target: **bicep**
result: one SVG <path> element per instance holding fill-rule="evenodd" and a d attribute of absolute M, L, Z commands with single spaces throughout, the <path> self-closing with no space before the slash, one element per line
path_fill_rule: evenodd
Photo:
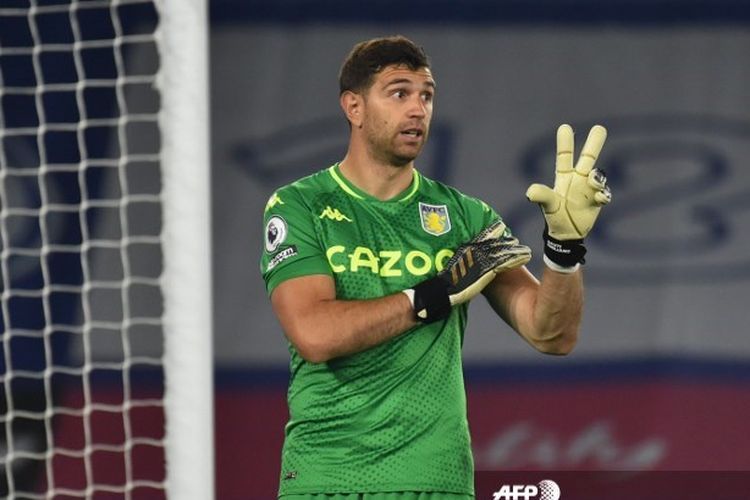
<path fill-rule="evenodd" d="M 335 299 L 335 282 L 331 276 L 322 274 L 314 274 L 288 279 L 276 286 L 271 295 L 272 307 L 286 335 L 293 344 L 298 345 L 300 341 L 300 335 L 307 317 L 321 302 Z"/>

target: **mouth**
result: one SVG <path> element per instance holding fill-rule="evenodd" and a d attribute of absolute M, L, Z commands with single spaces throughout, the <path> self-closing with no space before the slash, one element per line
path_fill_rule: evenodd
<path fill-rule="evenodd" d="M 410 138 L 414 139 L 422 137 L 424 135 L 424 131 L 420 128 L 408 128 L 410 129 L 401 130 L 400 135 Z"/>

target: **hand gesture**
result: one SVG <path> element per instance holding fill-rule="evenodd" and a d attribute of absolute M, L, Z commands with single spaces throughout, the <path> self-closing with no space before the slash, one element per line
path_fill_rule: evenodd
<path fill-rule="evenodd" d="M 554 189 L 542 184 L 532 184 L 525 193 L 529 200 L 540 205 L 547 223 L 548 236 L 560 241 L 581 240 L 590 232 L 602 206 L 611 201 L 611 195 L 604 174 L 594 166 L 605 141 L 607 133 L 605 128 L 596 124 L 590 131 L 577 162 L 574 167 L 574 131 L 569 125 L 563 124 L 557 130 L 557 150 Z"/>

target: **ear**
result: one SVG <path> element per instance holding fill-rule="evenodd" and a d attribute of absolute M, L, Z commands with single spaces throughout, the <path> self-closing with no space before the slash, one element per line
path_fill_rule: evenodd
<path fill-rule="evenodd" d="M 351 91 L 345 91 L 340 97 L 340 104 L 345 115 L 353 127 L 360 128 L 363 121 L 363 100 L 361 96 Z"/>

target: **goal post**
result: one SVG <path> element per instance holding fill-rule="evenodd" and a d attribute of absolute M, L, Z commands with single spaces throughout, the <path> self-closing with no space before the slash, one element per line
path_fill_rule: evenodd
<path fill-rule="evenodd" d="M 161 19 L 158 35 L 162 66 L 158 81 L 162 97 L 161 125 L 164 196 L 164 240 L 165 264 L 164 272 L 165 298 L 165 329 L 167 380 L 166 388 L 167 448 L 167 483 L 170 494 L 179 499 L 211 499 L 214 493 L 213 408 L 212 308 L 210 201 L 207 12 L 206 0 L 159 0 Z"/>
<path fill-rule="evenodd" d="M 0 2 L 0 497 L 12 499 L 87 498 L 214 499 L 212 298 L 209 145 L 207 0 L 10 0 Z"/>

